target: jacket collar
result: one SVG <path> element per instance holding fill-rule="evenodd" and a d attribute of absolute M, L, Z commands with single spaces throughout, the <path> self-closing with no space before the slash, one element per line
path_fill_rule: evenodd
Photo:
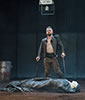
<path fill-rule="evenodd" d="M 54 38 L 53 34 L 52 37 L 51 42 L 53 42 Z M 47 41 L 47 36 L 46 38 L 46 43 Z"/>

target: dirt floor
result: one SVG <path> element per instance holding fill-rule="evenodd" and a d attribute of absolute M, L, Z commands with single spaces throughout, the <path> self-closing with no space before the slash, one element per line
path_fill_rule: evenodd
<path fill-rule="evenodd" d="M 0 100 L 85 100 L 85 81 L 84 80 L 82 81 L 78 81 L 81 87 L 81 91 L 78 93 L 55 93 L 41 92 L 30 92 L 18 93 L 20 92 L 16 93 L 11 93 L 0 91 Z M 7 84 L 4 83 L 2 84 L 1 82 L 0 87 L 3 87 Z"/>

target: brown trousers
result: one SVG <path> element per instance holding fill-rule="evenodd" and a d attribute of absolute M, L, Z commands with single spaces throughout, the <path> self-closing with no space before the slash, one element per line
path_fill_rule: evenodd
<path fill-rule="evenodd" d="M 54 69 L 54 70 L 59 77 L 60 75 L 60 78 L 64 78 L 64 74 L 61 72 L 58 61 L 56 57 L 52 58 L 50 58 L 46 57 L 45 59 L 44 57 L 44 61 L 45 71 L 45 76 L 48 77 L 50 71 L 51 63 L 53 65 Z"/>

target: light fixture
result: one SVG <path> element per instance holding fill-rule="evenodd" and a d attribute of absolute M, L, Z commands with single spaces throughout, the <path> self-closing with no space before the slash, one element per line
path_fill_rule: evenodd
<path fill-rule="evenodd" d="M 55 13 L 55 5 L 53 0 L 39 0 L 39 3 L 41 15 L 54 15 Z"/>

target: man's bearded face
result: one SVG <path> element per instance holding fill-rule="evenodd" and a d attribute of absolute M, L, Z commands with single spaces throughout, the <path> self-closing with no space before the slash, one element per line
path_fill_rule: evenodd
<path fill-rule="evenodd" d="M 46 29 L 46 34 L 47 36 L 51 36 L 53 34 L 53 30 L 51 28 L 47 28 L 49 29 Z"/>

